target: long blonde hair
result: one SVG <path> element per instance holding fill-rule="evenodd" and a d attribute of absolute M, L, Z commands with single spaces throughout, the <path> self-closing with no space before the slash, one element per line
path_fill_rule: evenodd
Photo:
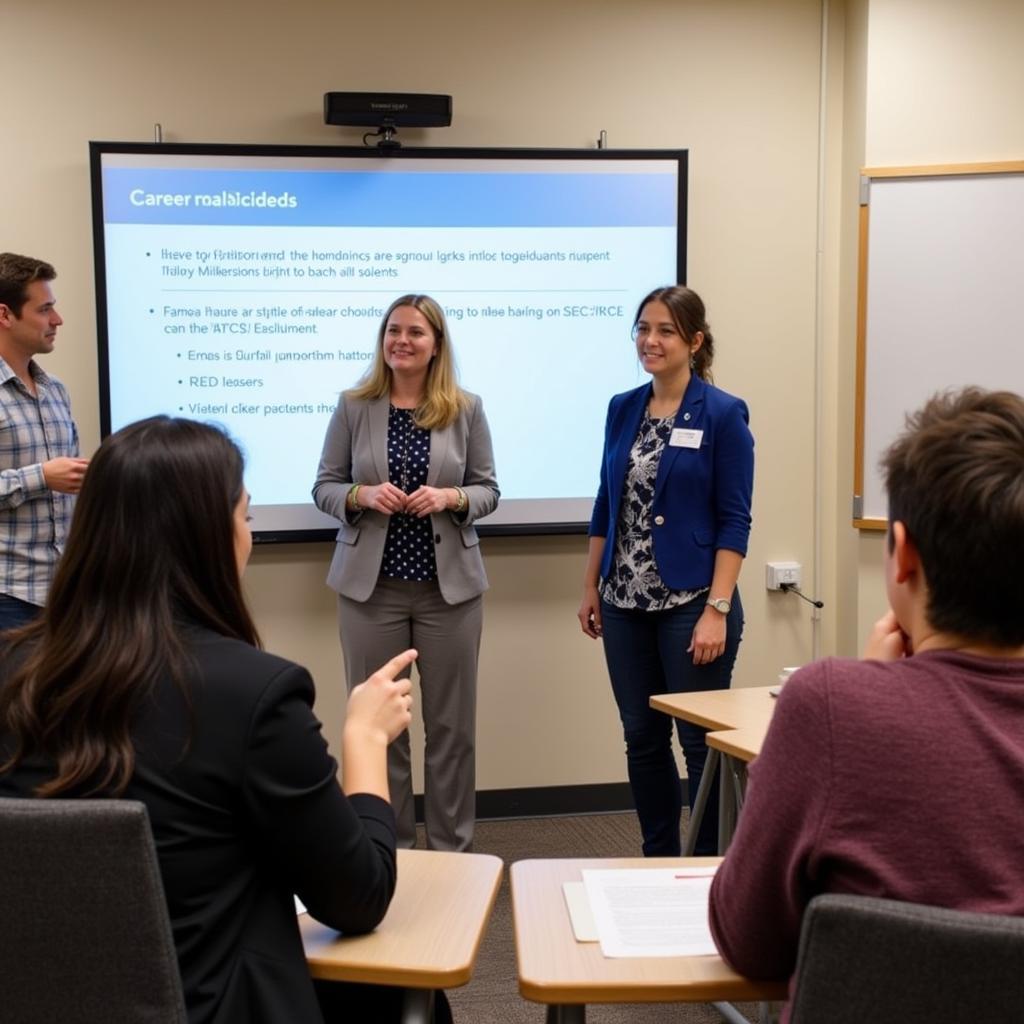
<path fill-rule="evenodd" d="M 392 383 L 392 371 L 385 361 L 383 346 L 388 320 L 398 307 L 409 306 L 419 311 L 426 319 L 434 331 L 436 351 L 428 367 L 423 396 L 413 413 L 414 422 L 422 429 L 439 429 L 451 425 L 469 404 L 469 399 L 458 383 L 454 355 L 443 310 L 435 300 L 426 295 L 409 294 L 396 299 L 385 312 L 379 329 L 374 362 L 354 388 L 347 394 L 353 398 L 371 401 L 380 399 L 390 394 Z"/>

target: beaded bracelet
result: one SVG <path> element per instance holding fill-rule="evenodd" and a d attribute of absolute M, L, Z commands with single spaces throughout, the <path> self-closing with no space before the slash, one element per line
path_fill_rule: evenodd
<path fill-rule="evenodd" d="M 361 485 L 359 484 L 354 484 L 350 489 L 346 498 L 346 504 L 349 509 L 354 511 L 362 509 L 358 502 L 358 495 Z"/>

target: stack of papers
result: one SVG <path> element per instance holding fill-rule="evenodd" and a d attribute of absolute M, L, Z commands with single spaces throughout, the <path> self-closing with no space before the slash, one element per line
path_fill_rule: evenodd
<path fill-rule="evenodd" d="M 566 897 L 577 939 L 581 941 L 599 941 L 604 955 L 608 957 L 650 957 L 712 955 L 717 954 L 708 923 L 708 895 L 716 866 L 702 868 L 584 869 L 582 883 L 565 883 Z M 590 910 L 591 922 L 586 921 L 586 907 Z"/>

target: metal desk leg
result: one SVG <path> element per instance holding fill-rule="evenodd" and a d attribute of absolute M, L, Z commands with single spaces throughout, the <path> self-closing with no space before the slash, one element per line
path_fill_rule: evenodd
<path fill-rule="evenodd" d="M 719 855 L 724 855 L 730 843 L 735 830 L 737 804 L 733 778 L 732 758 L 723 755 L 722 764 L 722 777 L 719 789 L 719 820 L 718 849 Z M 715 748 L 709 748 L 709 753 Z"/>
<path fill-rule="evenodd" d="M 727 1002 L 715 1002 L 712 1005 L 722 1018 L 730 1024 L 750 1024 L 747 1018 L 742 1014 L 731 1004 Z"/>
<path fill-rule="evenodd" d="M 682 856 L 692 856 L 695 848 L 697 837 L 710 793 L 719 764 L 720 752 L 716 749 L 709 746 L 701 780 L 690 816 L 685 843 L 682 852 Z"/>
<path fill-rule="evenodd" d="M 750 1024 L 747 1017 L 739 1013 L 732 1004 L 725 1002 L 718 1002 L 711 1004 L 724 1020 L 732 1024 Z M 772 1010 L 772 1004 L 765 1002 L 758 1003 L 759 1011 L 758 1024 L 773 1024 L 775 1019 Z"/>
<path fill-rule="evenodd" d="M 586 1006 L 582 1004 L 548 1004 L 546 1014 L 546 1024 L 586 1024 Z"/>
<path fill-rule="evenodd" d="M 745 779 L 746 773 L 744 764 L 736 759 L 731 757 L 727 759 L 730 779 L 733 789 L 735 813 L 737 818 L 742 810 L 745 794 Z"/>
<path fill-rule="evenodd" d="M 413 989 L 409 988 L 405 990 L 402 1009 L 402 1024 L 434 1024 L 435 992 L 431 989 Z"/>

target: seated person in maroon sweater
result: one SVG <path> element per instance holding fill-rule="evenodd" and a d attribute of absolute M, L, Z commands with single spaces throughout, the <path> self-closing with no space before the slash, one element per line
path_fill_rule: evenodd
<path fill-rule="evenodd" d="M 792 676 L 781 695 L 761 754 L 751 767 L 748 794 L 735 838 L 710 890 L 710 924 L 719 950 L 732 967 L 752 978 L 783 979 L 794 971 L 802 918 L 808 902 L 820 892 L 860 894 L 979 912 L 1024 916 L 1020 826 L 1024 816 L 1024 400 L 1014 393 L 971 390 L 936 397 L 908 421 L 908 428 L 882 458 L 890 508 L 884 572 L 891 609 L 874 626 L 862 661 L 832 658 L 807 666 Z"/>

